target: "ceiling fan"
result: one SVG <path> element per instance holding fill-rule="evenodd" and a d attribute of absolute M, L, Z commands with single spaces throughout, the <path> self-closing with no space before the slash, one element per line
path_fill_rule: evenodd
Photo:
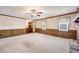
<path fill-rule="evenodd" d="M 29 11 L 29 12 L 33 18 L 33 16 L 39 16 L 40 17 L 43 12 L 35 10 L 36 9 L 33 9 Z"/>

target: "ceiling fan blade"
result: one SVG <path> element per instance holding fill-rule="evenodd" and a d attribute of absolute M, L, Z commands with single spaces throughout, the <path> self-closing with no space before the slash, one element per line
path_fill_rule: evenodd
<path fill-rule="evenodd" d="M 31 9 L 33 10 L 27 11 L 27 13 L 32 15 L 32 17 L 35 16 L 39 16 L 44 12 L 38 11 L 38 13 L 35 9 Z"/>
<path fill-rule="evenodd" d="M 40 15 L 38 14 L 36 15 L 40 17 Z"/>
<path fill-rule="evenodd" d="M 42 14 L 44 12 L 38 12 L 36 13 Z"/>

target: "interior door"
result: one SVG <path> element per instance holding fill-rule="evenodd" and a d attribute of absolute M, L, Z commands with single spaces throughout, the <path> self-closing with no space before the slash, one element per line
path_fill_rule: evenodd
<path fill-rule="evenodd" d="M 32 23 L 33 22 L 29 22 L 28 26 L 28 30 L 29 32 L 33 32 Z"/>

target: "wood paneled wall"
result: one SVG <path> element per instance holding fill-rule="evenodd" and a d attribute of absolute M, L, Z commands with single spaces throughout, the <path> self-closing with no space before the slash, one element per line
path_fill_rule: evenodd
<path fill-rule="evenodd" d="M 39 28 L 36 28 L 35 31 L 36 32 L 50 35 L 61 37 L 73 39 L 77 39 L 76 38 L 77 31 L 75 30 L 70 30 L 67 32 L 58 31 L 57 29 L 49 29 L 43 30 Z M 0 38 L 8 37 L 13 36 L 20 35 L 24 34 L 29 33 L 28 29 L 11 29 L 9 30 L 0 30 Z"/>
<path fill-rule="evenodd" d="M 60 37 L 68 38 L 72 39 L 76 39 L 76 35 L 77 31 L 75 30 L 70 30 L 67 32 L 59 31 L 56 29 L 49 29 L 43 30 L 39 28 L 36 28 L 36 32 L 47 34 Z"/>
<path fill-rule="evenodd" d="M 8 30 L 0 30 L 0 38 L 13 36 L 24 34 L 28 32 L 28 29 L 10 29 Z"/>

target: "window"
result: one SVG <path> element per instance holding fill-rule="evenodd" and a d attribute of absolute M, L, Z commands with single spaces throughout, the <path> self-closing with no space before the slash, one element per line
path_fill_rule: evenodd
<path fill-rule="evenodd" d="M 42 25 L 41 26 L 42 30 L 46 30 L 47 28 L 47 26 L 46 21 L 42 21 Z"/>
<path fill-rule="evenodd" d="M 59 30 L 60 31 L 64 31 L 68 32 L 69 28 L 69 18 L 67 17 L 60 19 L 58 26 Z"/>
<path fill-rule="evenodd" d="M 68 23 L 59 23 L 59 31 L 68 31 Z"/>

